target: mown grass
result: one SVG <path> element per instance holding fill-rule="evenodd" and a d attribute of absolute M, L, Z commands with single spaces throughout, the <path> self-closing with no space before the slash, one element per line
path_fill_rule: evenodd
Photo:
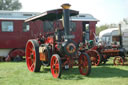
<path fill-rule="evenodd" d="M 106 65 L 102 65 L 97 67 L 92 67 L 92 71 L 90 75 L 90 76 L 87 77 L 80 75 L 77 67 L 74 68 L 69 70 L 63 70 L 62 74 L 61 79 L 54 79 L 51 74 L 50 72 L 50 68 L 48 67 L 43 67 L 41 68 L 41 72 L 37 73 L 33 73 L 28 71 L 27 67 L 25 62 L 0 62 L 0 85 L 128 85 L 128 67 L 126 66 L 113 66 L 112 62 L 110 60 Z"/>

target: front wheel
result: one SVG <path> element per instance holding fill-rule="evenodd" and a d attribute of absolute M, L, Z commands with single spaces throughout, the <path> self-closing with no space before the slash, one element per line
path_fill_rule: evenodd
<path fill-rule="evenodd" d="M 88 76 L 91 72 L 91 61 L 88 55 L 89 54 L 83 53 L 81 53 L 79 57 L 79 70 L 81 75 L 83 75 Z"/>
<path fill-rule="evenodd" d="M 41 63 L 39 55 L 39 46 L 38 41 L 33 39 L 34 40 L 30 40 L 27 42 L 26 49 L 26 60 L 27 66 L 29 70 L 29 71 L 34 72 L 39 72 L 40 71 Z"/>
<path fill-rule="evenodd" d="M 115 66 L 120 65 L 124 65 L 124 61 L 122 57 L 120 56 L 116 56 L 113 61 L 114 65 L 117 65 Z"/>
<path fill-rule="evenodd" d="M 51 62 L 50 67 L 51 65 L 51 72 L 53 77 L 56 78 L 60 78 L 61 76 L 61 60 L 59 55 L 57 54 L 53 54 L 51 58 Z"/>

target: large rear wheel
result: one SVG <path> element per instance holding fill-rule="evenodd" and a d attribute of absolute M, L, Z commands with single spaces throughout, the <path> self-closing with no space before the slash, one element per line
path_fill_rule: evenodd
<path fill-rule="evenodd" d="M 88 55 L 89 54 L 84 53 L 81 53 L 80 57 L 79 55 L 79 70 L 81 75 L 89 76 L 88 75 L 90 74 L 91 70 L 91 61 Z"/>
<path fill-rule="evenodd" d="M 86 53 L 88 54 L 91 60 L 92 65 L 97 66 L 100 64 L 102 59 L 100 58 L 102 58 L 99 53 L 98 51 L 94 50 L 88 50 Z"/>
<path fill-rule="evenodd" d="M 56 78 L 60 78 L 61 76 L 61 60 L 59 55 L 57 54 L 53 54 L 51 58 L 51 72 L 53 77 Z"/>
<path fill-rule="evenodd" d="M 33 39 L 34 40 L 30 40 L 27 42 L 26 49 L 26 60 L 27 66 L 29 70 L 29 71 L 34 72 L 39 72 L 40 71 L 41 63 L 39 55 L 39 45 L 38 41 Z"/>

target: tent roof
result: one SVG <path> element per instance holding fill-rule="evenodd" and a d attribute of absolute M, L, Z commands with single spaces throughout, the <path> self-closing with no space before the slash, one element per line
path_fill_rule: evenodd
<path fill-rule="evenodd" d="M 120 29 L 118 28 L 109 28 L 100 32 L 99 37 L 108 36 L 113 34 L 111 33 L 115 34 L 114 31 L 118 31 Z M 118 32 L 116 32 L 117 34 L 118 36 Z"/>

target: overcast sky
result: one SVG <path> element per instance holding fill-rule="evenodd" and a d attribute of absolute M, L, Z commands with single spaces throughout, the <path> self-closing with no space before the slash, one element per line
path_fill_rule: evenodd
<path fill-rule="evenodd" d="M 98 25 L 114 23 L 119 23 L 124 18 L 128 17 L 128 0 L 19 0 L 22 4 L 23 7 L 22 7 L 21 11 L 30 12 L 44 12 L 44 11 L 53 9 L 60 8 L 60 5 L 64 3 L 70 3 L 72 5 L 71 8 L 72 9 L 77 10 L 81 13 L 86 13 L 91 14 L 100 21 L 98 24 Z"/>

